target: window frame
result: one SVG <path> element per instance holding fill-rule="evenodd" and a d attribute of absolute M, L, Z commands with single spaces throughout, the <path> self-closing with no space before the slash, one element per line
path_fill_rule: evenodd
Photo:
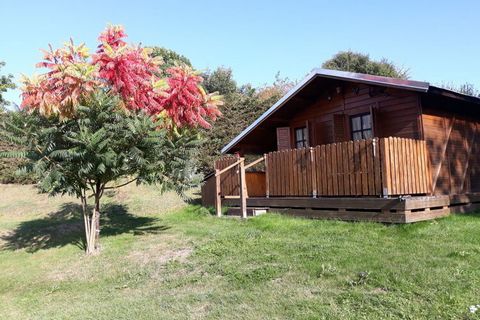
<path fill-rule="evenodd" d="M 294 135 L 294 145 L 296 149 L 301 148 L 305 148 L 309 146 L 309 140 L 308 142 L 309 137 L 308 132 L 308 127 L 306 126 L 302 126 L 300 127 L 295 127 L 293 131 Z M 301 133 L 302 139 L 298 140 L 297 139 L 297 132 L 300 131 Z M 300 143 L 304 145 L 303 146 L 299 146 L 298 144 Z"/>
<path fill-rule="evenodd" d="M 352 140 L 354 141 L 364 139 L 369 139 L 373 137 L 373 117 L 371 112 L 364 112 L 366 113 L 361 113 L 350 116 L 350 135 Z M 358 130 L 354 130 L 353 127 L 353 120 L 357 118 L 361 119 L 360 120 L 360 129 Z M 363 118 L 367 115 L 371 116 L 370 117 L 370 127 L 368 128 L 364 128 L 364 122 Z M 356 133 L 361 133 L 361 139 L 355 139 L 354 137 Z M 366 138 L 364 133 L 368 131 L 370 131 L 370 138 Z"/>

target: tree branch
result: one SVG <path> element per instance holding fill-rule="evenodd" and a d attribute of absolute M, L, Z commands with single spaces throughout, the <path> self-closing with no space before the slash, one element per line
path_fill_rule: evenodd
<path fill-rule="evenodd" d="M 119 188 L 127 185 L 139 179 L 137 178 L 139 177 L 135 178 L 127 182 L 116 186 L 108 187 L 104 187 L 104 190 L 113 189 Z"/>

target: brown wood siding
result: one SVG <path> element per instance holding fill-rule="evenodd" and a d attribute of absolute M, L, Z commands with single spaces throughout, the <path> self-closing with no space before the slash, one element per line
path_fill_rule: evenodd
<path fill-rule="evenodd" d="M 310 125 L 310 145 L 315 146 L 339 141 L 342 131 L 346 136 L 346 140 L 350 139 L 350 116 L 373 111 L 374 117 L 374 134 L 378 137 L 386 137 L 391 136 L 416 139 L 421 137 L 419 124 L 420 112 L 417 93 L 402 90 L 388 89 L 379 92 L 375 87 L 359 84 L 348 84 L 343 87 L 341 93 L 332 94 L 331 99 L 322 96 L 309 107 L 294 115 L 290 123 L 291 128 L 301 125 L 308 121 Z M 345 118 L 345 127 L 339 129 L 340 117 L 336 116 L 342 114 Z"/>
<path fill-rule="evenodd" d="M 433 188 L 435 194 L 459 194 L 480 191 L 480 150 L 479 146 L 480 132 L 480 120 L 473 117 L 469 117 L 439 110 L 431 108 L 423 108 L 423 113 L 422 118 L 424 137 L 427 143 L 429 154 L 429 162 L 431 167 Z"/>

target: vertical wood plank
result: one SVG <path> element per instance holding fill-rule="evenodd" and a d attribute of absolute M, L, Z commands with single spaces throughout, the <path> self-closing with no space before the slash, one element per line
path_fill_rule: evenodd
<path fill-rule="evenodd" d="M 310 147 L 309 149 L 310 155 L 310 170 L 311 174 L 312 192 L 312 197 L 316 197 L 318 193 L 317 188 L 317 170 L 315 160 L 315 152 L 314 148 Z"/>
<path fill-rule="evenodd" d="M 293 194 L 291 195 L 298 196 L 298 187 L 299 189 L 298 182 L 297 169 L 296 169 L 298 164 L 297 163 L 297 159 L 295 150 L 291 150 L 292 166 L 293 184 Z"/>
<path fill-rule="evenodd" d="M 358 141 L 354 141 L 354 159 L 355 173 L 356 191 L 356 195 L 362 195 L 362 183 L 361 170 L 360 141 L 356 140 Z"/>
<path fill-rule="evenodd" d="M 350 183 L 349 179 L 349 175 L 348 154 L 348 142 L 344 142 L 343 144 L 342 142 L 342 150 L 343 170 L 343 179 L 344 189 L 345 195 L 351 195 Z"/>
<path fill-rule="evenodd" d="M 352 195 L 356 195 L 356 183 L 355 174 L 354 153 L 354 145 L 353 141 L 349 141 L 347 146 L 348 156 L 348 175 L 350 187 L 350 194 Z"/>
<path fill-rule="evenodd" d="M 322 186 L 322 196 L 324 196 L 328 195 L 328 181 L 327 162 L 328 164 L 327 157 L 326 147 L 327 146 L 323 145 L 320 148 L 320 152 L 322 163 L 320 167 L 322 171 L 322 181 L 320 182 Z"/>
<path fill-rule="evenodd" d="M 266 188 L 266 198 L 269 198 L 270 194 L 270 188 L 269 190 L 270 182 L 270 173 L 269 169 L 270 165 L 270 154 L 266 153 L 268 154 L 264 154 L 265 164 L 265 172 L 266 182 L 265 180 Z"/>
<path fill-rule="evenodd" d="M 366 145 L 366 141 L 364 140 L 360 140 L 360 154 L 361 158 L 362 186 L 362 195 L 368 195 L 368 187 L 367 168 L 367 160 L 366 158 L 367 154 Z"/>
<path fill-rule="evenodd" d="M 389 148 L 390 138 L 379 138 L 380 147 L 381 167 L 382 178 L 381 191 L 383 196 L 388 196 L 391 191 L 391 183 L 390 160 L 390 152 Z"/>
<path fill-rule="evenodd" d="M 344 178 L 343 157 L 342 149 L 343 143 L 337 143 L 336 149 L 337 157 L 337 171 L 338 191 L 338 195 L 342 196 L 345 195 Z"/>
<path fill-rule="evenodd" d="M 413 181 L 413 187 L 414 193 L 421 193 L 419 187 L 419 179 L 421 174 L 423 174 L 418 169 L 418 159 L 417 144 L 418 140 L 411 140 L 410 143 L 410 152 L 412 164 L 413 177 L 412 175 Z"/>
<path fill-rule="evenodd" d="M 293 176 L 293 171 L 292 154 L 291 150 L 288 150 L 287 154 L 288 169 L 289 183 L 288 194 L 289 196 L 293 196 L 294 195 Z"/>
<path fill-rule="evenodd" d="M 281 151 L 281 159 L 282 181 L 281 185 L 282 189 L 282 196 L 286 196 L 287 194 L 287 186 L 288 176 L 286 158 L 286 152 L 288 152 L 288 149 Z"/>
<path fill-rule="evenodd" d="M 321 195 L 322 194 L 321 183 L 321 165 L 320 154 L 320 150 L 319 146 L 316 146 L 314 149 L 315 168 L 316 172 L 316 176 L 317 196 Z"/>
<path fill-rule="evenodd" d="M 395 174 L 395 186 L 394 190 L 395 190 L 394 194 L 400 194 L 402 193 L 401 188 L 401 168 L 400 157 L 398 153 L 398 147 L 399 143 L 398 142 L 398 138 L 393 138 L 393 146 L 392 151 L 395 157 L 395 163 L 392 167 Z"/>
<path fill-rule="evenodd" d="M 410 155 L 408 151 L 408 144 L 409 140 L 407 139 L 403 139 L 403 153 L 405 160 L 405 165 L 404 167 L 406 172 L 405 177 L 406 175 L 406 180 L 404 194 L 410 194 L 412 193 L 411 188 L 412 183 L 412 179 L 411 175 L 412 175 L 410 159 Z"/>
<path fill-rule="evenodd" d="M 301 170 L 302 164 L 301 154 L 299 150 L 300 149 L 295 149 L 296 160 L 297 164 L 295 170 L 296 168 L 298 183 L 298 188 L 297 195 L 300 196 L 303 194 L 303 190 L 302 173 L 302 168 Z"/>
<path fill-rule="evenodd" d="M 374 140 L 370 139 L 366 141 L 367 151 L 367 166 L 368 188 L 368 195 L 375 195 L 375 184 L 374 163 L 374 156 L 373 145 L 373 141 Z"/>
<path fill-rule="evenodd" d="M 331 149 L 331 144 L 327 144 L 325 147 L 326 165 L 327 191 L 327 195 L 333 195 L 333 180 L 331 162 L 332 164 Z"/>
<path fill-rule="evenodd" d="M 381 169 L 381 156 L 379 140 L 378 138 L 375 138 L 373 143 L 374 161 L 374 165 L 375 187 L 375 195 L 380 196 L 382 195 L 382 186 L 381 178 L 382 174 Z"/>
<path fill-rule="evenodd" d="M 407 161 L 405 146 L 405 140 L 404 138 L 400 138 L 400 154 L 402 158 L 402 168 L 401 166 L 402 172 L 403 181 L 402 188 L 402 195 L 404 195 L 408 193 L 407 189 L 408 189 L 409 178 L 408 174 Z"/>
<path fill-rule="evenodd" d="M 310 195 L 309 185 L 308 172 L 307 173 L 308 167 L 308 160 L 306 152 L 307 148 L 303 148 L 300 150 L 302 157 L 302 176 L 303 188 L 303 192 L 302 196 L 306 196 Z"/>
<path fill-rule="evenodd" d="M 337 196 L 338 194 L 338 171 L 337 169 L 338 165 L 336 153 L 336 143 L 332 143 L 334 144 L 331 144 L 331 156 L 332 160 L 331 167 L 333 193 L 333 195 Z"/>

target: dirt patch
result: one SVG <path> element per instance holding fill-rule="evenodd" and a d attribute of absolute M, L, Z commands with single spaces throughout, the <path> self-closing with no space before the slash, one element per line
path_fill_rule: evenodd
<path fill-rule="evenodd" d="M 159 246 L 158 250 L 156 250 L 151 248 L 145 251 L 138 251 L 132 252 L 129 256 L 130 259 L 143 266 L 152 263 L 158 265 L 164 265 L 169 262 L 173 261 L 177 261 L 182 263 L 186 262 L 187 258 L 189 257 L 193 250 L 193 249 L 189 247 L 185 247 L 173 249 L 169 249 L 161 248 L 164 246 Z"/>
<path fill-rule="evenodd" d="M 372 293 L 377 294 L 384 294 L 388 293 L 388 289 L 387 288 L 379 287 L 374 289 L 373 288 Z"/>
<path fill-rule="evenodd" d="M 129 260 L 141 266 L 152 265 L 164 265 L 172 261 L 176 261 L 184 264 L 193 251 L 193 245 L 186 240 L 170 234 L 166 234 L 161 237 L 153 236 L 147 236 L 139 243 L 135 247 L 128 256 Z"/>

